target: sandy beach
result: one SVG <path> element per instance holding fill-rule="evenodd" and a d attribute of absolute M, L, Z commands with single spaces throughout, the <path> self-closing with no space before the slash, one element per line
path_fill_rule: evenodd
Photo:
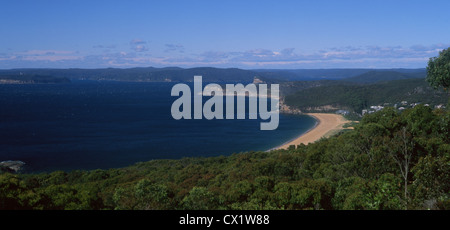
<path fill-rule="evenodd" d="M 346 120 L 342 115 L 335 114 L 319 113 L 308 113 L 304 115 L 311 115 L 318 120 L 318 124 L 312 129 L 308 131 L 308 132 L 289 142 L 274 149 L 287 149 L 291 144 L 296 146 L 302 143 L 306 145 L 306 144 L 314 142 L 318 140 L 323 137 L 327 137 L 339 130 L 343 129 L 343 125 L 351 121 Z"/>

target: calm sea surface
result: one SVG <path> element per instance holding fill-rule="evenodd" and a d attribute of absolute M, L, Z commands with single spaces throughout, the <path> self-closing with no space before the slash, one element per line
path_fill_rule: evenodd
<path fill-rule="evenodd" d="M 178 97 L 170 96 L 173 83 L 134 83 L 76 81 L 69 84 L 1 85 L 0 86 L 0 161 L 9 160 L 24 160 L 27 172 L 37 172 L 58 170 L 93 169 L 104 169 L 127 166 L 137 162 L 155 159 L 176 159 L 186 157 L 204 157 L 224 155 L 246 151 L 264 151 L 280 145 L 307 131 L 314 126 L 316 120 L 308 116 L 280 115 L 279 129 L 272 131 L 263 131 L 259 130 L 261 120 L 174 120 L 170 114 L 171 105 Z"/>

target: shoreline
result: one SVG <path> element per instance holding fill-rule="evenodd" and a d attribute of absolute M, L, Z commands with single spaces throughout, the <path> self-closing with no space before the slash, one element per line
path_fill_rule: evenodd
<path fill-rule="evenodd" d="M 346 120 L 343 116 L 338 114 L 322 113 L 306 113 L 303 115 L 307 115 L 313 117 L 317 121 L 315 125 L 310 129 L 296 138 L 281 145 L 273 148 L 268 151 L 274 150 L 287 149 L 292 145 L 296 146 L 302 144 L 306 145 L 314 142 L 328 136 L 334 132 L 338 131 L 343 129 L 343 125 L 351 121 Z"/>

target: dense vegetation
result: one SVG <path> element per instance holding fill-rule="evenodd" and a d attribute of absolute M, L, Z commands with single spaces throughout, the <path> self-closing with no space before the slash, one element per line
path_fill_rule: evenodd
<path fill-rule="evenodd" d="M 285 97 L 285 103 L 290 106 L 297 108 L 303 111 L 314 111 L 315 107 L 325 106 L 329 105 L 334 108 L 347 109 L 360 113 L 362 109 L 365 109 L 373 105 L 383 105 L 388 102 L 392 106 L 401 102 L 406 101 L 410 103 L 418 103 L 429 104 L 432 106 L 440 104 L 446 104 L 448 100 L 448 94 L 444 91 L 437 91 L 430 87 L 424 79 L 408 79 L 404 80 L 399 80 L 375 83 L 373 84 L 334 84 L 319 85 L 315 87 L 308 87 L 302 89 L 299 81 L 299 86 L 292 86 L 298 89 L 296 92 Z M 312 83 L 306 83 L 309 85 Z"/>
<path fill-rule="evenodd" d="M 441 51 L 440 52 L 438 57 L 434 57 L 429 60 L 427 68 L 427 80 L 433 88 L 443 87 L 448 90 L 450 86 L 450 48 L 448 48 Z"/>
<path fill-rule="evenodd" d="M 433 208 L 446 209 L 450 208 L 450 111 L 436 110 L 422 106 L 400 112 L 390 108 L 365 116 L 356 128 L 306 146 L 268 152 L 250 152 L 211 158 L 189 158 L 177 160 L 157 160 L 136 164 L 127 168 L 104 170 L 64 172 L 60 171 L 40 174 L 0 174 L 0 209 L 7 209 L 272 209 L 422 209 Z"/>

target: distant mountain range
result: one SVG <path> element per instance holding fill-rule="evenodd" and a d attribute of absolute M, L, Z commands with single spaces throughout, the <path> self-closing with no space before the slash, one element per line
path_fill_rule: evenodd
<path fill-rule="evenodd" d="M 426 71 L 425 67 L 420 69 L 293 69 L 295 70 L 270 69 L 252 70 L 258 73 L 263 73 L 268 77 L 273 76 L 274 78 L 283 79 L 289 81 L 297 81 L 320 80 L 341 80 L 346 79 L 353 82 L 370 83 L 386 80 L 399 80 L 397 76 L 393 76 L 397 74 L 405 77 L 401 79 L 416 78 L 426 78 Z M 282 75 L 282 78 L 276 77 Z M 367 81 L 364 79 L 367 78 Z"/>
<path fill-rule="evenodd" d="M 98 69 L 22 69 L 0 70 L 0 75 L 17 75 L 21 74 L 22 76 L 33 75 L 55 76 L 68 78 L 73 80 L 120 81 L 143 82 L 188 82 L 193 81 L 195 75 L 199 75 L 203 76 L 203 81 L 208 82 L 240 82 L 247 83 L 252 82 L 255 76 L 255 72 L 233 68 L 225 69 L 205 67 L 197 68 L 184 69 L 176 67 L 158 68 L 149 67 L 147 68 L 140 68 L 118 69 L 114 68 Z"/>
<path fill-rule="evenodd" d="M 46 76 L 67 78 L 73 80 L 96 80 L 119 81 L 152 82 L 188 82 L 192 81 L 195 75 L 202 75 L 205 82 L 231 82 L 250 83 L 256 77 L 265 82 L 272 83 L 290 81 L 336 80 L 344 80 L 357 83 L 372 83 L 382 81 L 416 78 L 425 78 L 426 74 L 426 69 L 310 69 L 282 70 L 274 69 L 246 70 L 234 68 L 227 68 L 227 69 L 207 67 L 189 68 L 187 69 L 175 67 L 157 68 L 149 67 L 143 68 L 134 68 L 122 69 L 114 68 L 92 69 L 20 69 L 0 70 L 0 76 L 10 75 L 27 77 L 28 76 Z"/>
<path fill-rule="evenodd" d="M 409 79 L 424 78 L 426 77 L 426 71 L 424 70 L 420 70 L 412 72 L 398 71 L 390 70 L 384 71 L 376 70 L 378 71 L 373 70 L 375 71 L 370 71 L 353 77 L 345 78 L 342 80 L 346 81 L 358 83 L 373 83 L 386 81 L 399 80 Z"/>

